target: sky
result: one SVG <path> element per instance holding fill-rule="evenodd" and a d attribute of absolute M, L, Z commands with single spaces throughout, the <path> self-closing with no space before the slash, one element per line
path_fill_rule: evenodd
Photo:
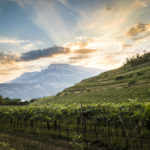
<path fill-rule="evenodd" d="M 149 44 L 150 36 L 150 0 L 0 0 L 0 83 L 6 82 L 15 78 L 26 72 L 38 71 L 47 67 L 51 64 L 63 63 L 73 65 L 75 65 L 104 70 L 110 70 L 119 67 L 125 63 L 126 58 L 137 54 L 137 53 L 141 54 L 150 51 L 150 42 Z"/>

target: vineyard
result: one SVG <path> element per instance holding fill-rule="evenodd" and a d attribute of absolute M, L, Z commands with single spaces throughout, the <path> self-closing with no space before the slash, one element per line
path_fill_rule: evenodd
<path fill-rule="evenodd" d="M 59 144 L 58 140 L 72 141 L 76 145 L 80 146 L 79 150 L 88 149 L 87 145 L 95 146 L 94 150 L 100 147 L 109 150 L 150 150 L 150 60 L 150 54 L 142 55 L 127 61 L 127 64 L 117 69 L 106 72 L 99 75 L 82 81 L 69 88 L 68 88 L 54 96 L 34 99 L 29 102 L 23 102 L 16 100 L 12 101 L 1 96 L 0 117 L 0 131 L 11 135 L 16 134 L 20 134 L 23 138 L 27 136 L 28 142 L 30 144 L 22 144 L 27 146 L 31 145 L 33 150 L 39 144 L 35 144 L 38 139 L 33 139 L 34 142 L 29 142 L 30 136 L 40 138 L 39 143 L 43 140 L 52 138 L 54 140 L 51 143 L 56 143 L 54 147 Z M 37 150 L 49 150 L 47 144 L 42 143 L 40 148 Z M 1 140 L 2 145 L 7 145 L 7 141 Z M 62 147 L 66 144 L 61 144 L 62 150 L 66 150 L 66 147 Z M 68 146 L 67 150 L 71 148 Z M 68 141 L 68 145 L 71 146 L 69 143 Z M 51 145 L 49 142 L 48 145 Z"/>
<path fill-rule="evenodd" d="M 4 131 L 10 132 L 14 131 L 17 132 L 33 134 L 37 136 L 43 135 L 60 137 L 63 138 L 72 139 L 76 135 L 82 135 L 85 142 L 98 143 L 104 146 L 108 147 L 112 149 L 123 150 L 127 149 L 130 150 L 146 150 L 150 149 L 150 141 L 149 143 L 150 135 L 150 102 L 138 102 L 135 100 L 131 100 L 128 102 L 114 105 L 113 103 L 105 103 L 101 104 L 85 105 L 81 103 L 80 105 L 67 105 L 69 106 L 61 105 L 46 105 L 24 106 L 4 106 L 0 108 L 0 129 Z"/>

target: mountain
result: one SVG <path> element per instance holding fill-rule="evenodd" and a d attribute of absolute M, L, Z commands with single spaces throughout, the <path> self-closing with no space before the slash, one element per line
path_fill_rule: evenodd
<path fill-rule="evenodd" d="M 81 102 L 89 104 L 94 103 L 98 103 L 111 102 L 118 103 L 127 101 L 131 99 L 136 99 L 139 101 L 150 101 L 150 53 L 148 53 L 141 56 L 137 55 L 135 58 L 127 59 L 127 63 L 121 67 L 120 68 L 105 72 L 100 74 L 100 75 L 86 79 L 78 83 L 71 87 L 67 88 L 53 97 L 48 97 L 44 99 L 40 99 L 37 103 L 49 103 L 66 104 L 81 103 Z"/>
<path fill-rule="evenodd" d="M 9 83 L 0 84 L 0 94 L 6 97 L 14 98 L 27 99 L 49 96 L 54 95 L 59 92 L 68 87 L 73 85 L 78 82 L 86 78 L 96 75 L 103 71 L 98 70 L 81 67 L 77 66 L 73 66 L 66 64 L 52 64 L 45 69 L 40 71 L 41 72 L 27 72 L 22 75 L 14 80 L 9 82 Z"/>

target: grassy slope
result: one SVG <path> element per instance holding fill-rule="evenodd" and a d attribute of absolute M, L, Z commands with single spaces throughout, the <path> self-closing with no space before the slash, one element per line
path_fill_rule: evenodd
<path fill-rule="evenodd" d="M 69 142 L 69 141 L 61 139 L 55 138 L 50 137 L 46 139 L 47 138 L 43 136 L 43 137 L 32 136 L 20 134 L 18 132 L 18 134 L 14 132 L 15 133 L 0 133 L 0 150 L 70 150 L 72 148 Z"/>
<path fill-rule="evenodd" d="M 113 102 L 121 102 L 126 101 L 129 99 L 137 98 L 140 101 L 149 101 L 150 99 L 150 61 L 146 62 L 139 65 L 133 66 L 129 64 L 125 65 L 120 68 L 106 72 L 94 77 L 87 79 L 86 79 L 79 83 L 71 87 L 66 89 L 60 93 L 59 92 L 56 96 L 43 98 L 36 102 L 36 104 L 45 104 L 49 103 L 60 104 L 67 104 L 80 103 L 82 99 L 83 103 L 92 103 Z"/>

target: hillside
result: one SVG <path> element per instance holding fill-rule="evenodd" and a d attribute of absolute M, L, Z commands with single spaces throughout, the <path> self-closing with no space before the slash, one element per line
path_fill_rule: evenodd
<path fill-rule="evenodd" d="M 1 106 L 0 109 L 1 122 L 0 129 L 3 131 L 8 131 L 8 127 L 11 134 L 20 132 L 22 136 L 33 135 L 42 139 L 46 140 L 50 137 L 64 139 L 72 140 L 73 146 L 82 145 L 81 149 L 98 149 L 104 147 L 108 149 L 129 150 L 148 150 L 150 146 L 149 140 L 150 138 L 149 134 L 150 128 L 150 57 L 145 61 L 145 56 L 137 57 L 128 61 L 125 65 L 120 68 L 100 74 L 100 75 L 84 80 L 77 84 L 57 94 L 56 96 L 44 98 L 35 101 L 27 106 Z M 140 102 L 133 100 L 129 100 L 129 98 L 137 98 Z"/>
<path fill-rule="evenodd" d="M 8 83 L 6 83 L 0 84 L 0 94 L 4 96 L 5 97 L 13 98 L 28 99 L 37 98 L 41 97 L 54 95 L 59 92 L 66 88 L 71 86 L 80 81 L 86 78 L 96 75 L 103 71 L 99 70 L 91 69 L 77 66 L 73 66 L 66 64 L 51 64 L 49 67 L 38 72 L 27 72 L 22 75 L 14 80 Z"/>
<path fill-rule="evenodd" d="M 48 97 L 44 99 L 40 99 L 37 103 L 48 103 L 65 104 L 80 103 L 82 99 L 83 103 L 92 103 L 113 102 L 122 102 L 127 101 L 130 99 L 136 99 L 140 101 L 149 101 L 150 99 L 150 53 L 149 53 L 142 56 L 136 56 L 136 58 L 132 58 L 129 60 L 127 60 L 127 63 L 121 67 L 117 69 L 106 72 L 94 77 L 86 79 L 78 83 L 71 87 L 66 89 L 55 96 L 53 97 Z"/>

